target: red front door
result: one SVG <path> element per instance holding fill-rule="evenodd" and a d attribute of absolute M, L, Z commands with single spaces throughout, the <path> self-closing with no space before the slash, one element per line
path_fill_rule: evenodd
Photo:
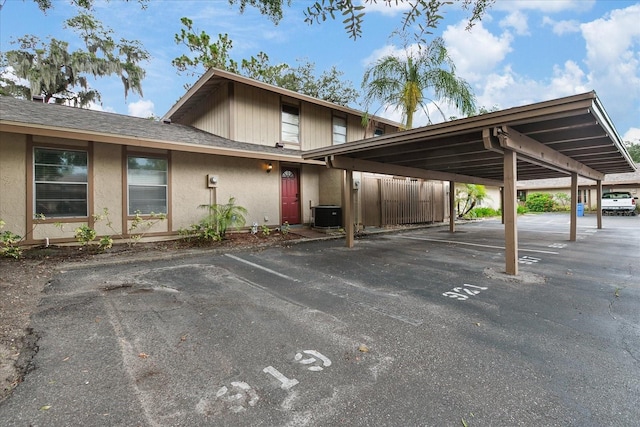
<path fill-rule="evenodd" d="M 300 224 L 300 211 L 299 188 L 299 169 L 287 167 L 283 167 L 281 175 L 282 218 L 282 223 L 287 222 L 290 224 Z"/>

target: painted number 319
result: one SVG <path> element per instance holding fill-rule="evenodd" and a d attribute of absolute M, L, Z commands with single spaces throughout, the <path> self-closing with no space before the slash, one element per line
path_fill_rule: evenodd
<path fill-rule="evenodd" d="M 443 296 L 448 296 L 446 297 L 452 298 L 463 301 L 468 299 L 470 295 L 473 296 L 479 294 L 483 290 L 487 290 L 487 287 L 482 287 L 468 284 L 464 284 L 463 287 L 458 287 L 454 288 L 450 291 L 443 293 Z"/>

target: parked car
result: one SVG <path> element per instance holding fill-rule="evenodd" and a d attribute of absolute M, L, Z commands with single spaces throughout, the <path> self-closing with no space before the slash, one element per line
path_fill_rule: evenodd
<path fill-rule="evenodd" d="M 630 192 L 615 191 L 603 194 L 602 199 L 602 213 L 605 215 L 636 215 L 636 202 L 639 197 L 633 197 Z"/>

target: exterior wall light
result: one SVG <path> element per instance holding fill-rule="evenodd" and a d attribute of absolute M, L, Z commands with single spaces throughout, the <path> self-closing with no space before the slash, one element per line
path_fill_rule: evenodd
<path fill-rule="evenodd" d="M 270 161 L 266 166 L 266 172 L 269 173 L 272 171 L 273 167 L 272 163 Z"/>

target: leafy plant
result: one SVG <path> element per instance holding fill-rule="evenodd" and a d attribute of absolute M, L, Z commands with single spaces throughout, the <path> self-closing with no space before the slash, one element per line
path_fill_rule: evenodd
<path fill-rule="evenodd" d="M 6 230 L 0 234 L 0 255 L 7 257 L 12 257 L 18 259 L 22 254 L 22 249 L 19 244 L 26 239 L 29 234 L 33 233 L 38 224 L 38 221 L 45 220 L 46 218 L 44 214 L 35 214 L 34 219 L 33 228 L 23 236 L 14 233 L 8 230 Z M 6 222 L 0 218 L 0 231 L 6 226 Z M 62 229 L 62 223 L 55 223 L 55 226 Z"/>
<path fill-rule="evenodd" d="M 547 193 L 532 193 L 527 196 L 525 206 L 529 211 L 534 212 L 552 212 L 556 204 L 552 195 Z"/>
<path fill-rule="evenodd" d="M 78 242 L 79 242 L 84 246 L 86 246 L 94 240 L 97 236 L 97 232 L 92 228 L 85 224 L 75 229 L 74 236 Z"/>
<path fill-rule="evenodd" d="M 290 225 L 287 220 L 282 225 L 280 229 L 280 233 L 284 236 L 286 236 L 290 231 Z"/>
<path fill-rule="evenodd" d="M 112 248 L 113 244 L 113 239 L 109 236 L 103 236 L 99 241 L 99 248 L 100 250 L 104 250 Z"/>
<path fill-rule="evenodd" d="M 458 217 L 461 218 L 465 217 L 468 213 L 484 200 L 488 198 L 487 192 L 485 186 L 473 184 L 465 184 L 463 188 L 455 189 L 455 198 Z"/>
<path fill-rule="evenodd" d="M 127 231 L 129 236 L 129 244 L 134 245 L 157 223 L 162 221 L 166 219 L 166 214 L 162 213 L 157 213 L 151 212 L 148 219 L 143 218 L 139 210 L 135 212 L 134 220 L 133 218 L 132 222 Z M 134 233 L 135 230 L 138 230 L 138 233 Z"/>
<path fill-rule="evenodd" d="M 477 218 L 500 216 L 500 211 L 494 209 L 489 207 L 477 207 L 468 212 L 468 214 L 464 217 L 473 218 Z"/>
<path fill-rule="evenodd" d="M 18 245 L 22 238 L 21 236 L 14 233 L 8 230 L 4 230 L 0 235 L 0 254 L 4 257 L 12 257 L 18 259 L 22 254 L 22 249 Z M 6 226 L 6 222 L 0 219 L 0 231 Z"/>
<path fill-rule="evenodd" d="M 166 214 L 150 212 L 149 218 L 143 217 L 140 211 L 136 211 L 133 219 L 127 231 L 129 238 L 127 243 L 130 245 L 134 245 L 157 223 L 166 219 Z M 123 239 L 125 236 L 113 228 L 113 225 L 108 208 L 103 208 L 102 214 L 93 214 L 94 222 L 105 221 L 106 226 L 115 234 L 120 235 Z M 113 240 L 111 236 L 105 236 L 100 239 L 99 245 L 101 250 L 111 248 L 113 244 Z M 137 230 L 137 234 L 133 232 Z"/>
<path fill-rule="evenodd" d="M 553 195 L 553 199 L 556 205 L 556 207 L 561 208 L 561 210 L 565 210 L 570 208 L 571 202 L 571 197 L 567 194 L 562 192 L 558 192 Z"/>
<path fill-rule="evenodd" d="M 192 225 L 192 228 L 199 237 L 205 239 L 224 240 L 227 230 L 231 227 L 239 228 L 245 225 L 246 221 L 245 217 L 248 213 L 247 209 L 241 206 L 235 204 L 235 197 L 230 197 L 227 204 L 200 205 L 199 207 L 207 210 L 209 214 L 196 225 Z"/>
<path fill-rule="evenodd" d="M 265 237 L 270 235 L 271 231 L 269 227 L 266 225 L 262 225 L 261 227 L 261 231 L 262 233 Z"/>

